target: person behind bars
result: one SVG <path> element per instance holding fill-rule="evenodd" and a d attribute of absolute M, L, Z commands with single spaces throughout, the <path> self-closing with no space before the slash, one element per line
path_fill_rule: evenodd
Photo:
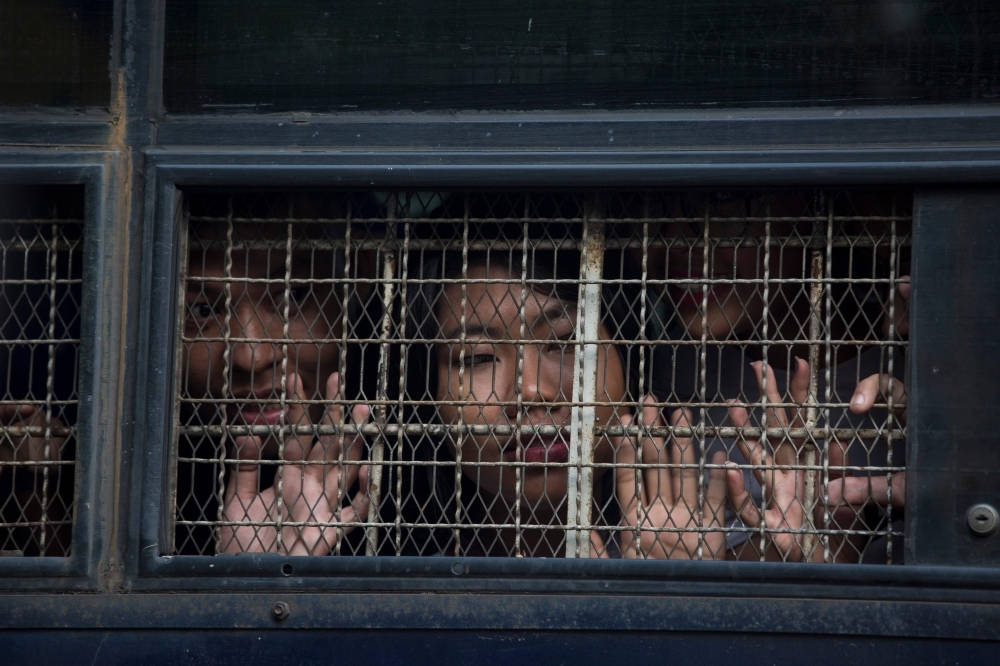
<path fill-rule="evenodd" d="M 442 436 L 413 436 L 414 474 L 427 474 L 431 494 L 423 509 L 444 526 L 433 531 L 429 553 L 492 556 L 559 557 L 567 550 L 568 496 L 573 490 L 570 463 L 573 388 L 578 351 L 580 253 L 576 250 L 530 249 L 525 257 L 520 249 L 485 251 L 416 252 L 409 263 L 422 282 L 409 288 L 406 337 L 416 339 L 406 351 L 406 424 L 445 426 Z M 635 306 L 640 278 L 620 250 L 605 253 L 603 277 L 630 281 L 601 285 L 601 311 L 596 358 L 596 440 L 593 445 L 592 504 L 580 513 L 591 538 L 583 546 L 591 557 L 707 558 L 724 557 L 724 454 L 719 451 L 711 461 L 717 466 L 706 478 L 704 509 L 699 510 L 697 452 L 690 439 L 657 437 L 601 433 L 602 429 L 640 424 L 662 427 L 657 408 L 646 405 L 639 420 L 635 408 L 657 399 L 638 394 L 640 324 Z M 519 247 L 521 226 L 481 224 L 470 228 L 470 237 L 492 239 Z M 686 409 L 671 412 L 670 423 L 681 426 L 693 418 Z M 559 226 L 551 223 L 543 229 L 549 237 L 560 238 Z M 450 235 L 437 225 L 434 235 L 459 238 L 459 230 Z"/>
<path fill-rule="evenodd" d="M 226 221 L 191 221 L 185 300 L 181 386 L 181 424 L 197 428 L 223 425 L 243 428 L 223 438 L 187 436 L 179 439 L 178 488 L 178 518 L 188 521 L 221 522 L 220 526 L 178 525 L 176 551 L 183 553 L 209 553 L 213 542 L 218 552 L 276 552 L 295 555 L 327 555 L 354 528 L 340 525 L 368 516 L 367 468 L 357 462 L 364 456 L 361 436 L 315 435 L 314 426 L 365 422 L 369 407 L 360 404 L 344 414 L 344 382 L 340 372 L 340 339 L 343 308 L 335 280 L 344 271 L 333 251 L 310 250 L 308 241 L 329 238 L 329 226 L 264 222 L 232 224 L 231 239 Z M 286 256 L 286 240 L 291 232 L 295 246 L 290 258 Z M 226 460 L 225 477 L 220 487 L 218 459 Z"/>
<path fill-rule="evenodd" d="M 889 324 L 888 292 L 870 278 L 885 280 L 890 275 L 887 221 L 847 222 L 837 233 L 882 239 L 879 249 L 832 248 L 831 257 L 832 310 L 821 300 L 818 325 L 835 341 L 829 366 L 824 352 L 817 357 L 816 395 L 810 396 L 809 345 L 772 342 L 765 347 L 759 340 L 801 340 L 810 334 L 809 283 L 812 253 L 791 242 L 782 247 L 781 239 L 810 238 L 814 220 L 803 218 L 803 200 L 788 194 L 735 193 L 710 196 L 683 195 L 663 202 L 662 216 L 702 220 L 709 217 L 707 234 L 713 247 L 706 260 L 703 248 L 691 242 L 705 240 L 705 222 L 663 225 L 660 230 L 670 249 L 649 255 L 650 279 L 690 280 L 664 285 L 664 301 L 673 304 L 675 316 L 666 335 L 676 340 L 706 340 L 707 352 L 702 360 L 692 345 L 680 346 L 672 359 L 661 353 L 656 363 L 664 374 L 674 373 L 678 395 L 720 403 L 726 398 L 738 404 L 705 409 L 705 425 L 805 427 L 810 400 L 845 404 L 828 409 L 826 423 L 817 409 L 817 428 L 886 428 L 886 409 L 871 410 L 876 401 L 884 403 L 891 387 L 896 423 L 905 425 L 904 356 L 898 352 L 890 375 L 886 345 L 864 345 L 871 339 L 907 336 L 908 276 L 898 277 L 892 328 Z M 765 465 L 793 466 L 806 464 L 806 439 L 772 436 L 768 442 L 752 437 L 708 438 L 708 450 L 727 449 L 733 458 L 726 476 L 730 500 L 740 520 L 727 520 L 729 556 L 750 559 L 856 561 L 884 561 L 887 555 L 886 537 L 840 536 L 807 540 L 806 480 L 802 469 L 762 470 Z M 882 532 L 901 530 L 905 475 L 878 471 L 845 473 L 841 470 L 851 464 L 877 468 L 889 465 L 887 442 L 833 441 L 827 447 L 829 477 L 820 472 L 814 492 L 813 525 L 837 531 Z M 854 199 L 834 203 L 840 216 L 848 204 L 884 219 L 892 213 L 891 201 L 863 194 Z M 757 409 L 764 390 L 769 403 L 796 403 L 798 407 Z M 893 446 L 892 466 L 903 465 L 902 446 Z M 767 250 L 761 242 L 768 234 L 780 243 Z M 884 512 L 890 498 L 895 512 L 890 525 Z M 895 561 L 901 560 L 901 540 L 895 539 Z M 815 462 L 820 465 L 823 442 L 819 443 Z M 765 299 L 763 277 L 772 279 Z"/>

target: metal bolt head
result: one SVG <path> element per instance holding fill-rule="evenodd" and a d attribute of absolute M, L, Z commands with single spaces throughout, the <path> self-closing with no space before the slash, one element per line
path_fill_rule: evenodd
<path fill-rule="evenodd" d="M 967 523 L 970 530 L 973 534 L 983 537 L 989 536 L 995 533 L 1000 525 L 1000 516 L 996 508 L 988 504 L 982 503 L 971 506 L 967 513 Z"/>
<path fill-rule="evenodd" d="M 290 614 L 290 606 L 285 602 L 281 601 L 274 604 L 272 608 L 272 614 L 275 619 L 279 621 L 285 620 Z"/>

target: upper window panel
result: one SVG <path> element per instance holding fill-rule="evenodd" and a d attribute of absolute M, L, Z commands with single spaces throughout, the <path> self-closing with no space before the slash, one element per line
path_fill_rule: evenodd
<path fill-rule="evenodd" d="M 345 3 L 305 0 L 292 5 L 276 0 L 166 0 L 165 106 L 169 112 L 400 109 L 443 109 L 702 108 L 706 106 L 819 105 L 994 101 L 1000 93 L 1000 5 L 973 0 L 946 2 L 907 0 L 804 2 L 797 0 L 684 0 L 666 3 L 649 0 L 575 0 L 558 3 L 406 1 Z"/>
<path fill-rule="evenodd" d="M 0 7 L 0 107 L 108 107 L 110 100 L 110 65 L 114 0 L 5 0 Z"/>

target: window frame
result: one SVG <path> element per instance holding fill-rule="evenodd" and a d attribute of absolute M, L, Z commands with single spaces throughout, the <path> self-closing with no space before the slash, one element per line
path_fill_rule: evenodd
<path fill-rule="evenodd" d="M 113 177 L 120 165 L 120 154 L 114 151 L 25 149 L 0 152 L 0 183 L 23 185 L 51 185 L 78 184 L 84 187 L 81 319 L 78 383 L 77 457 L 74 481 L 74 518 L 71 553 L 68 557 L 36 557 L 0 558 L 0 590 L 91 590 L 99 585 L 97 565 L 104 556 L 113 481 L 106 472 L 116 449 L 117 395 L 108 389 L 110 377 L 115 377 L 120 344 L 119 327 L 122 265 L 116 266 L 114 249 L 118 244 L 113 223 L 116 217 L 117 189 Z"/>
<path fill-rule="evenodd" d="M 157 553 L 169 509 L 164 501 L 169 456 L 173 395 L 168 379 L 174 376 L 180 195 L 184 187 L 328 187 L 437 189 L 489 185 L 493 187 L 699 187 L 707 185 L 775 187 L 795 183 L 815 187 L 859 183 L 901 184 L 948 174 L 966 180 L 961 171 L 973 171 L 985 181 L 1000 179 L 1000 163 L 988 158 L 974 165 L 969 154 L 948 149 L 926 149 L 935 158 L 935 174 L 929 174 L 927 160 L 905 161 L 911 151 L 849 149 L 794 152 L 794 156 L 768 153 L 770 164 L 736 153 L 707 164 L 685 152 L 651 152 L 640 155 L 601 151 L 496 153 L 492 152 L 373 151 L 360 154 L 347 151 L 203 151 L 159 149 L 148 152 L 143 282 L 139 357 L 146 360 L 144 383 L 136 393 L 137 432 L 143 433 L 144 469 L 133 468 L 132 505 L 143 508 L 130 533 L 130 583 L 133 589 L 158 590 L 210 589 L 223 584 L 227 589 L 258 590 L 304 587 L 334 591 L 371 591 L 564 592 L 612 591 L 635 595 L 640 589 L 683 590 L 688 594 L 707 593 L 725 580 L 740 579 L 730 585 L 728 594 L 761 595 L 761 583 L 774 587 L 766 594 L 805 598 L 816 594 L 816 584 L 832 593 L 832 586 L 849 586 L 859 598 L 884 599 L 886 584 L 908 599 L 936 599 L 946 590 L 957 598 L 972 598 L 979 589 L 1000 587 L 1000 568 L 858 565 L 817 568 L 787 563 L 729 562 L 624 562 L 520 559 L 369 557 L 295 557 L 266 554 L 238 556 L 162 556 Z M 294 567 L 291 577 L 282 573 L 284 564 Z M 809 179 L 802 179 L 802 165 L 808 165 Z"/>
<path fill-rule="evenodd" d="M 558 630 L 563 644 L 577 645 L 581 630 L 624 646 L 634 639 L 663 647 L 663 654 L 702 654 L 721 641 L 746 664 L 781 653 L 836 664 L 845 651 L 857 657 L 856 636 L 879 637 L 896 659 L 904 652 L 933 664 L 948 644 L 958 651 L 1000 640 L 1000 576 L 997 569 L 965 566 L 825 567 L 763 563 L 637 562 L 633 572 L 597 572 L 594 562 L 539 561 L 499 562 L 507 577 L 480 570 L 474 559 L 452 572 L 452 558 L 381 561 L 335 575 L 281 576 L 273 556 L 245 556 L 244 572 L 195 570 L 179 557 L 168 563 L 144 550 L 160 516 L 142 503 L 149 467 L 164 450 L 163 427 L 152 433 L 147 408 L 158 379 L 150 352 L 161 356 L 173 347 L 151 349 L 149 315 L 164 296 L 153 293 L 154 259 L 169 269 L 174 238 L 169 235 L 175 191 L 186 186 L 371 186 L 375 183 L 412 187 L 416 175 L 440 186 L 565 186 L 695 187 L 896 185 L 937 187 L 955 184 L 1000 184 L 1000 104 L 790 109 L 740 109 L 646 112 L 378 113 L 170 116 L 162 111 L 164 0 L 142 2 L 116 2 L 110 61 L 110 111 L 3 111 L 0 119 L 0 179 L 86 183 L 88 233 L 101 234 L 86 250 L 95 268 L 93 321 L 91 380 L 94 416 L 88 437 L 94 443 L 79 492 L 93 502 L 73 533 L 83 530 L 88 548 L 76 547 L 73 564 L 0 559 L 0 584 L 7 606 L 0 628 L 10 630 L 11 649 L 34 655 L 46 640 L 65 658 L 90 658 L 84 636 L 124 646 L 122 653 L 173 654 L 180 642 L 214 653 L 261 655 L 260 629 L 295 628 L 331 631 L 269 635 L 262 645 L 289 649 L 347 639 L 403 654 L 405 637 L 444 637 L 455 652 L 483 645 L 483 633 L 525 642 L 525 649 L 553 653 L 559 648 L 540 639 Z M 280 625 L 271 608 L 286 599 L 293 614 Z M 36 593 L 78 590 L 104 592 L 84 595 Z"/>

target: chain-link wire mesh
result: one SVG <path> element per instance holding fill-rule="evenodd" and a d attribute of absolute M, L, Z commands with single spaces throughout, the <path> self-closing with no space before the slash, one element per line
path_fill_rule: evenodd
<path fill-rule="evenodd" d="M 0 556 L 69 556 L 71 548 L 78 397 L 77 389 L 82 271 L 82 187 L 4 187 L 0 189 L 0 375 L 3 386 L 0 390 Z"/>
<path fill-rule="evenodd" d="M 166 552 L 188 554 L 275 552 L 292 554 L 740 559 L 835 562 L 899 562 L 901 553 L 904 471 L 906 350 L 912 192 L 887 190 L 789 191 L 196 193 L 187 196 L 178 317 L 174 458 L 170 500 L 174 526 Z"/>

